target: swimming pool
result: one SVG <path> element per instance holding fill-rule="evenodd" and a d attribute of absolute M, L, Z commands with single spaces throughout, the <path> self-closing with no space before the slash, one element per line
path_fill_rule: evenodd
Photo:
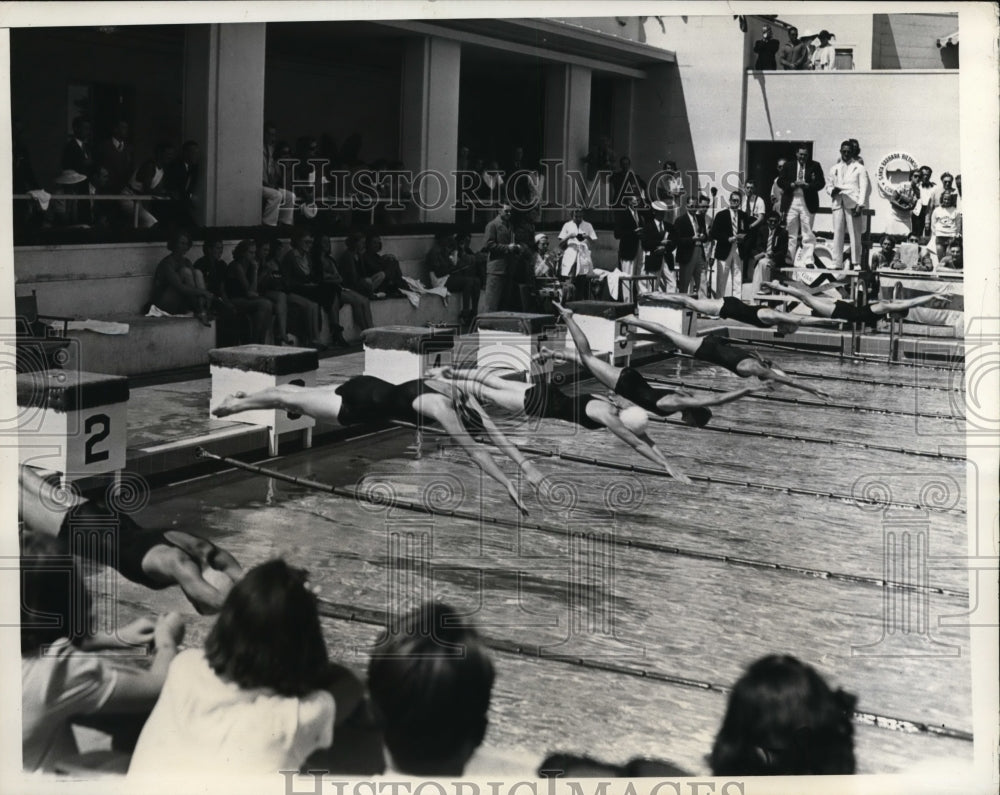
<path fill-rule="evenodd" d="M 685 486 L 653 471 L 612 436 L 553 421 L 501 420 L 510 437 L 536 451 L 560 451 L 598 464 L 530 454 L 553 485 L 542 499 L 520 485 L 531 515 L 522 521 L 502 490 L 438 435 L 395 429 L 269 461 L 267 467 L 360 492 L 364 500 L 334 496 L 266 477 L 231 471 L 156 490 L 139 521 L 194 529 L 229 549 L 246 567 L 278 554 L 309 570 L 328 607 L 324 626 L 332 656 L 363 670 L 380 615 L 407 609 L 427 598 L 442 598 L 474 616 L 484 633 L 508 650 L 497 654 L 498 676 L 486 744 L 530 751 L 540 760 L 548 750 L 576 751 L 619 762 L 636 755 L 659 756 L 700 774 L 725 705 L 725 691 L 750 661 L 770 652 L 789 652 L 816 666 L 830 682 L 858 694 L 860 712 L 943 728 L 943 734 L 858 725 L 859 772 L 895 772 L 934 755 L 971 758 L 971 697 L 968 630 L 938 622 L 968 610 L 966 571 L 934 564 L 967 555 L 964 420 L 956 409 L 961 372 L 832 359 L 775 350 L 774 362 L 829 391 L 833 406 L 787 388 L 718 407 L 707 429 L 651 422 L 650 436 L 696 483 Z M 698 389 L 733 388 L 745 382 L 717 369 L 677 358 L 641 368 L 646 375 Z M 152 593 L 116 578 L 113 593 L 125 612 L 191 608 L 175 590 Z M 200 642 L 211 620 L 191 615 L 189 642 Z M 512 477 L 513 465 L 496 457 Z"/>

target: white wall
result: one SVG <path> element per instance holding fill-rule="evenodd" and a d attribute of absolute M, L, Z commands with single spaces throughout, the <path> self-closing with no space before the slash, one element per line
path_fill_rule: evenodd
<path fill-rule="evenodd" d="M 746 139 L 751 140 L 810 140 L 814 142 L 814 157 L 828 170 L 838 158 L 840 141 L 857 137 L 862 149 L 862 156 L 873 180 L 878 162 L 886 155 L 898 151 L 908 152 L 920 163 L 931 165 L 936 176 L 946 170 L 955 174 L 961 172 L 959 142 L 958 71 L 950 70 L 936 73 L 896 71 L 890 72 L 769 72 L 763 81 L 749 80 L 746 117 Z M 873 186 L 871 206 L 877 213 L 872 225 L 873 232 L 883 232 L 890 205 Z M 829 198 L 823 197 L 820 205 L 829 206 Z M 934 113 L 926 112 L 929 107 L 936 108 Z"/>
<path fill-rule="evenodd" d="M 677 64 L 649 69 L 650 78 L 636 81 L 633 105 L 633 134 L 631 147 L 633 164 L 639 173 L 652 174 L 664 159 L 674 160 L 682 171 L 695 170 L 720 175 L 738 170 L 740 163 L 741 115 L 743 84 L 744 35 L 733 17 L 663 16 L 664 32 L 655 18 L 645 20 L 646 43 L 676 52 Z"/>

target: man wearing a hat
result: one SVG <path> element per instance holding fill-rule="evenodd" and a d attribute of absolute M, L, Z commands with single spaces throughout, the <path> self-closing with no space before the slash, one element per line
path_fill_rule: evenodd
<path fill-rule="evenodd" d="M 74 118 L 72 125 L 72 132 L 62 152 L 61 163 L 62 172 L 55 180 L 56 184 L 62 186 L 61 192 L 68 195 L 90 195 L 90 179 L 94 170 L 93 154 L 90 149 L 91 122 L 82 116 Z M 92 220 L 90 202 L 77 201 L 66 203 L 66 215 L 71 223 L 89 224 Z"/>
<path fill-rule="evenodd" d="M 643 232 L 642 244 L 646 253 L 644 268 L 645 273 L 659 274 L 657 287 L 667 292 L 676 292 L 677 286 L 674 269 L 675 265 L 673 254 L 677 244 L 670 238 L 673 232 L 673 226 L 666 218 L 672 207 L 665 201 L 658 200 L 652 202 L 653 216 L 648 219 Z"/>

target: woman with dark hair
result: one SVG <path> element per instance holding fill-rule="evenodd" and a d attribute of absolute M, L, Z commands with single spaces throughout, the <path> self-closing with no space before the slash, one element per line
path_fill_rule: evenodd
<path fill-rule="evenodd" d="M 855 696 L 840 689 L 833 691 L 813 668 L 790 656 L 769 655 L 753 663 L 737 683 L 731 693 L 722 725 L 716 737 L 709 760 L 713 776 L 846 775 L 855 773 L 852 715 L 856 702 Z"/>
<path fill-rule="evenodd" d="M 223 291 L 224 301 L 230 306 L 237 317 L 245 317 L 249 319 L 251 331 L 251 342 L 262 345 L 271 326 L 274 310 L 271 302 L 258 294 L 258 270 L 256 246 L 255 241 L 247 239 L 238 243 L 234 249 L 232 262 L 228 265 L 223 283 Z"/>
<path fill-rule="evenodd" d="M 389 297 L 402 297 L 401 290 L 407 287 L 403 280 L 400 263 L 394 255 L 381 253 L 383 245 L 381 237 L 374 228 L 370 228 L 366 234 L 363 254 L 361 260 L 364 277 L 369 280 L 373 290 L 379 293 L 383 293 Z"/>
<path fill-rule="evenodd" d="M 274 334 L 275 344 L 281 346 L 294 343 L 294 339 L 288 332 L 288 316 L 289 296 L 286 292 L 277 254 L 280 245 L 277 240 L 273 240 L 267 237 L 262 237 L 257 239 L 256 258 L 258 267 L 257 276 L 258 291 L 272 304 L 275 323 Z M 317 308 L 315 304 L 305 299 L 301 299 L 307 313 L 311 311 L 312 315 L 306 317 L 305 323 L 307 328 L 314 329 L 317 322 L 315 315 Z"/>
<path fill-rule="evenodd" d="M 130 775 L 162 775 L 165 770 L 180 766 L 187 772 L 227 772 L 250 775 L 298 769 L 312 751 L 332 745 L 335 714 L 344 719 L 352 710 L 330 690 L 346 672 L 330 663 L 321 630 L 316 597 L 307 586 L 307 573 L 278 559 L 257 565 L 231 590 L 202 649 L 192 648 L 180 653 L 171 666 L 163 691 L 138 740 L 129 771 Z"/>
<path fill-rule="evenodd" d="M 318 387 L 301 387 L 289 384 L 266 389 L 250 394 L 239 392 L 229 396 L 212 411 L 215 416 L 222 417 L 250 410 L 274 408 L 307 415 L 321 421 L 341 426 L 382 424 L 393 420 L 417 426 L 428 420 L 438 423 L 483 471 L 503 486 L 510 498 L 526 516 L 527 511 L 520 499 L 517 489 L 481 445 L 477 444 L 467 429 L 467 422 L 489 434 L 491 441 L 520 467 L 528 481 L 538 489 L 545 479 L 534 465 L 495 427 L 473 398 L 454 394 L 450 384 L 419 380 L 394 385 L 373 376 L 360 375 L 350 378 L 346 382 Z"/>
<path fill-rule="evenodd" d="M 123 715 L 142 716 L 153 708 L 184 633 L 184 622 L 176 612 L 167 614 L 154 621 L 144 617 L 125 626 L 95 633 L 91 599 L 80 568 L 56 540 L 34 532 L 24 536 L 20 561 L 21 575 L 20 621 L 22 690 L 21 714 L 23 761 L 25 771 L 53 771 L 58 762 L 79 753 L 70 724 L 75 717 L 113 716 L 120 728 Z M 94 653 L 101 649 L 140 647 L 154 644 L 155 652 L 148 670 L 113 666 L 106 656 Z"/>
<path fill-rule="evenodd" d="M 355 324 L 362 331 L 374 326 L 371 311 L 370 299 L 350 288 L 344 275 L 340 271 L 339 266 L 332 253 L 332 239 L 327 235 L 321 233 L 315 240 L 312 252 L 314 274 L 322 289 L 336 291 L 337 299 L 336 307 L 346 304 L 350 306 Z M 331 321 L 331 329 L 340 321 L 334 317 Z"/>
<path fill-rule="evenodd" d="M 192 245 L 191 237 L 186 231 L 180 230 L 172 234 L 168 240 L 167 247 L 171 253 L 160 262 L 155 270 L 151 303 L 168 314 L 178 314 L 194 313 L 203 325 L 210 326 L 208 311 L 215 297 L 213 293 L 206 288 L 202 274 L 196 270 L 186 256 Z"/>
<path fill-rule="evenodd" d="M 825 400 L 830 397 L 821 390 L 793 380 L 769 361 L 762 358 L 755 352 L 730 345 L 725 338 L 714 335 L 702 337 L 692 337 L 672 330 L 662 325 L 633 316 L 619 317 L 619 321 L 650 332 L 656 336 L 665 338 L 681 352 L 701 361 L 720 366 L 743 378 L 756 377 L 764 381 L 771 381 L 808 392 Z M 585 341 L 585 337 L 580 331 L 580 335 Z M 601 363 L 607 368 L 607 363 Z"/>

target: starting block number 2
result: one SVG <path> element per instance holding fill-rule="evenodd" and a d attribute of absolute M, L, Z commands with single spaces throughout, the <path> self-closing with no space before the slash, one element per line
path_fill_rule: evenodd
<path fill-rule="evenodd" d="M 84 449 L 84 465 L 86 466 L 110 459 L 110 451 L 106 449 L 100 450 L 95 450 L 96 446 L 105 441 L 111 433 L 111 418 L 106 414 L 101 413 L 87 417 L 84 426 L 84 432 L 87 437 Z"/>

